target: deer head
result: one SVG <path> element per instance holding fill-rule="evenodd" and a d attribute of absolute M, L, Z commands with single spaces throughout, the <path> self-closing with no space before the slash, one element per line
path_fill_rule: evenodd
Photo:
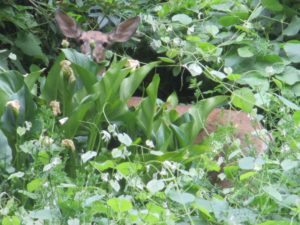
<path fill-rule="evenodd" d="M 81 52 L 85 54 L 91 54 L 94 60 L 99 63 L 104 59 L 105 53 L 105 48 L 115 42 L 126 42 L 136 31 L 140 21 L 140 19 L 138 16 L 127 20 L 119 24 L 112 32 L 108 33 L 103 33 L 99 31 L 85 31 L 81 30 L 80 26 L 75 22 L 75 20 L 66 14 L 59 10 L 57 10 L 55 14 L 55 18 L 61 31 L 65 37 L 74 39 L 78 40 L 82 43 L 81 46 Z"/>

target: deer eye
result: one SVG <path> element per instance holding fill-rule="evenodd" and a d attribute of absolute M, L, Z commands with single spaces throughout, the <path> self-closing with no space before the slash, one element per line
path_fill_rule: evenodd
<path fill-rule="evenodd" d="M 79 39 L 80 46 L 81 45 L 85 42 L 81 39 Z"/>
<path fill-rule="evenodd" d="M 108 45 L 108 43 L 107 42 L 103 42 L 102 45 L 105 49 Z"/>

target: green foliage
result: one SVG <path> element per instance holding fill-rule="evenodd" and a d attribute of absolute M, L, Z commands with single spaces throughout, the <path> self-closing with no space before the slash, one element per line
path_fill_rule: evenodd
<path fill-rule="evenodd" d="M 233 1 L 225 0 L 203 1 L 187 0 L 151 1 L 146 0 L 118 1 L 114 0 L 96 1 L 8 1 L 0 2 L 0 25 L 3 31 L 0 35 L 0 169 L 0 221 L 1 225 L 14 224 L 249 224 L 300 224 L 299 203 L 299 150 L 300 142 L 299 83 L 299 18 L 296 10 L 300 3 L 293 1 Z M 136 37 L 123 45 L 130 55 L 137 57 L 143 66 L 133 69 L 128 67 L 126 57 L 96 64 L 89 57 L 67 47 L 54 59 L 60 38 L 51 18 L 55 7 L 60 7 L 79 22 L 83 29 L 99 28 L 109 31 L 119 19 L 140 15 L 142 22 Z M 218 106 L 233 107 L 248 112 L 249 116 L 258 118 L 271 131 L 273 141 L 268 144 L 268 154 L 258 155 L 249 142 L 247 147 L 236 138 L 234 124 L 219 124 L 217 130 L 199 143 L 193 143 L 197 136 L 205 127 L 205 122 L 210 112 Z M 169 79 L 183 73 L 192 88 L 196 100 L 182 116 L 175 109 L 181 106 L 174 91 L 165 102 L 158 99 L 159 90 L 164 89 L 159 82 L 169 75 Z M 143 91 L 144 95 L 137 106 L 129 108 L 126 104 L 141 86 L 146 76 L 159 67 L 168 68 L 172 75 L 156 70 Z M 215 82 L 217 86 L 209 90 L 203 90 L 208 79 Z M 257 136 L 263 139 L 265 130 L 257 130 Z M 106 67 L 105 77 L 96 75 Z M 49 70 L 40 69 L 50 63 Z M 255 113 L 258 107 L 263 115 Z"/>

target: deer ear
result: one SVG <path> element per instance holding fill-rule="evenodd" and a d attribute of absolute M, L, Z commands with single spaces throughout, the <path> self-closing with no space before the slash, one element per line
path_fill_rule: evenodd
<path fill-rule="evenodd" d="M 136 31 L 140 21 L 140 19 L 137 15 L 137 17 L 132 18 L 125 21 L 119 24 L 114 31 L 109 34 L 109 39 L 114 42 L 126 42 Z"/>
<path fill-rule="evenodd" d="M 58 25 L 61 31 L 65 37 L 72 38 L 78 38 L 81 36 L 82 32 L 82 31 L 78 25 L 73 18 L 64 13 L 60 10 L 56 10 L 55 14 L 55 18 Z"/>

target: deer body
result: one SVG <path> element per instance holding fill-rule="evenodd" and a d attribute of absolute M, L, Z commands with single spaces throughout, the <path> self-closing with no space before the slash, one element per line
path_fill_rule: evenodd
<path fill-rule="evenodd" d="M 55 17 L 60 29 L 65 37 L 76 39 L 82 42 L 81 49 L 82 53 L 91 55 L 96 62 L 99 62 L 104 59 L 105 48 L 115 42 L 126 42 L 136 31 L 141 18 L 137 17 L 134 17 L 119 24 L 114 31 L 106 34 L 98 31 L 82 31 L 81 29 L 73 19 L 64 13 L 58 10 L 55 15 Z M 220 126 L 233 125 L 235 128 L 234 136 L 240 140 L 242 146 L 246 146 L 247 139 L 255 149 L 258 154 L 266 151 L 267 147 L 266 142 L 255 135 L 259 129 L 263 129 L 262 125 L 258 122 L 252 121 L 248 114 L 240 111 L 218 109 L 214 109 L 209 115 L 207 119 L 205 129 L 198 136 L 195 142 L 198 143 L 206 136 L 215 131 Z M 128 101 L 128 107 L 136 107 L 141 102 L 142 98 L 134 97 Z M 191 106 L 187 105 L 179 105 L 175 108 L 179 115 L 181 115 L 188 111 Z"/>

